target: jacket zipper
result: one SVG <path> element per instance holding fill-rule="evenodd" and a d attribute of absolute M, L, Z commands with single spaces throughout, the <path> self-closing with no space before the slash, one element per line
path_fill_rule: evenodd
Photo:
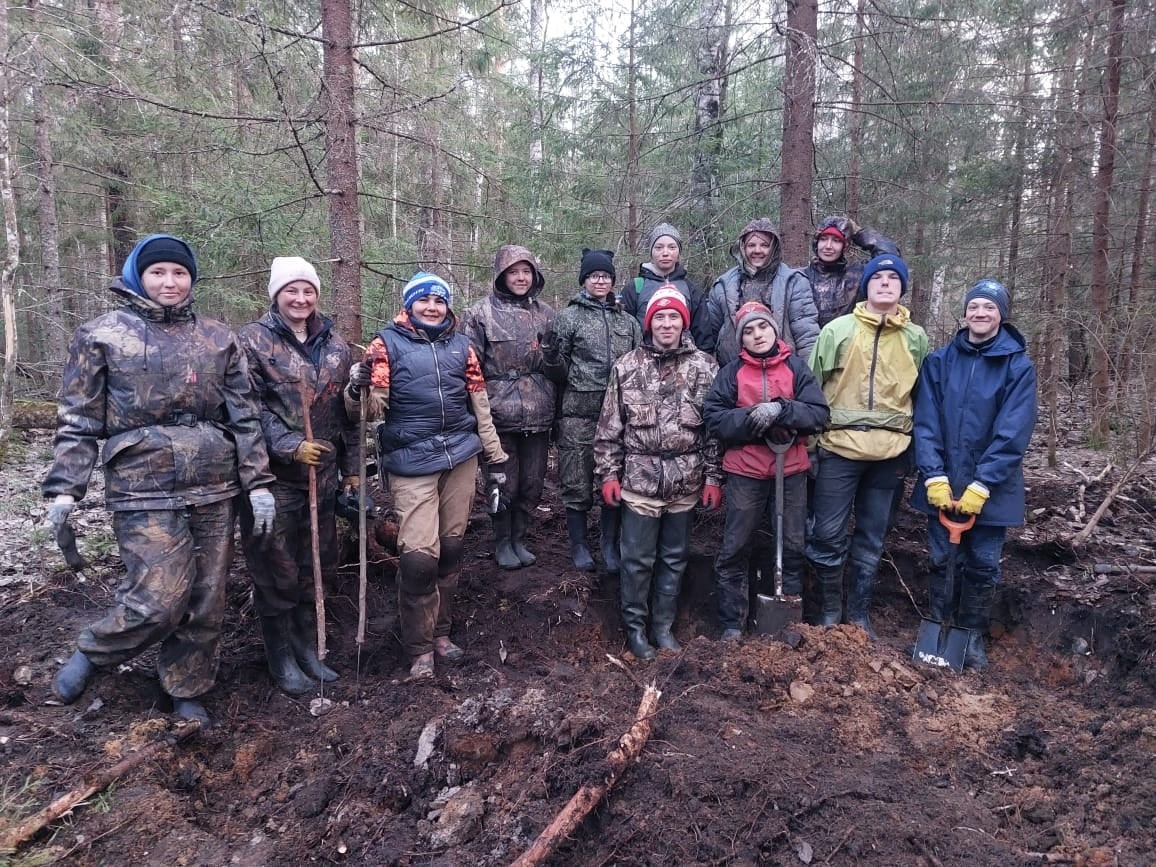
<path fill-rule="evenodd" d="M 872 359 L 869 376 L 868 410 L 873 410 L 874 398 L 874 391 L 875 379 L 878 355 L 878 349 L 881 337 L 886 324 L 886 315 L 881 316 L 880 323 L 876 330 L 874 341 Z"/>
<path fill-rule="evenodd" d="M 441 416 L 442 444 L 444 454 L 448 463 L 453 466 L 452 458 L 449 451 L 444 434 L 446 427 L 446 419 L 445 400 L 443 383 L 440 368 L 440 362 L 437 354 L 435 342 L 432 340 L 428 340 L 435 366 L 435 373 L 438 385 L 438 392 Z"/>

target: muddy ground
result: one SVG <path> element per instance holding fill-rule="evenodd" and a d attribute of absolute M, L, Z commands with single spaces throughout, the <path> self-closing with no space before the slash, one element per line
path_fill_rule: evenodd
<path fill-rule="evenodd" d="M 273 688 L 266 674 L 240 559 L 234 568 L 219 683 L 205 701 L 216 725 L 136 770 L 0 861 L 4 864 L 284 865 L 307 863 L 398 865 L 504 864 L 520 854 L 583 783 L 603 778 L 606 756 L 634 719 L 644 683 L 654 680 L 663 693 L 643 755 L 553 859 L 557 865 L 757 864 L 974 865 L 1151 863 L 1156 847 L 1155 595 L 1152 575 L 1093 575 L 1092 563 L 1156 564 L 1156 482 L 1145 472 L 1128 484 L 1078 558 L 1056 543 L 1083 523 L 1121 474 L 1118 469 L 1097 480 L 1105 455 L 1071 448 L 1056 471 L 1043 468 L 1037 451 L 1029 469 L 1031 521 L 1007 545 L 988 673 L 957 675 L 912 664 L 908 650 L 924 606 L 925 520 L 905 507 L 889 543 L 873 613 L 879 643 L 853 628 L 799 628 L 795 645 L 760 637 L 729 647 L 716 642 L 711 564 L 722 517 L 698 516 L 676 632 L 686 649 L 644 665 L 629 658 L 618 623 L 616 580 L 574 572 L 569 563 L 563 516 L 552 485 L 531 540 L 539 563 L 517 572 L 500 572 L 489 555 L 488 520 L 477 510 L 471 523 L 454 637 L 469 655 L 428 685 L 410 686 L 395 630 L 395 588 L 389 562 L 371 568 L 367 641 L 357 648 L 357 564 L 329 592 L 329 660 L 344 676 L 324 693 L 337 704 L 327 715 L 311 716 L 310 697 L 290 698 Z M 147 656 L 98 677 L 74 707 L 50 706 L 49 682 L 80 628 L 106 608 L 119 575 L 116 551 L 96 491 L 77 515 L 81 548 L 94 566 L 80 584 L 50 543 L 36 486 L 50 458 L 46 436 L 24 441 L 0 479 L 0 823 L 11 823 L 175 726 Z"/>

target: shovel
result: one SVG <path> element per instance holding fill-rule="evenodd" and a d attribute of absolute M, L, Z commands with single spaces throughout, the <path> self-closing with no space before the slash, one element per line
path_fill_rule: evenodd
<path fill-rule="evenodd" d="M 766 443 L 775 456 L 775 476 L 774 485 L 775 507 L 775 552 L 774 595 L 756 594 L 756 609 L 752 632 L 761 635 L 776 635 L 785 627 L 801 620 L 801 597 L 783 595 L 783 548 L 784 480 L 785 452 L 794 444 L 794 437 L 788 437 L 785 442 L 779 443 L 767 437 Z"/>
<path fill-rule="evenodd" d="M 55 528 L 55 539 L 69 568 L 75 573 L 79 581 L 83 583 L 86 579 L 85 573 L 89 570 L 90 566 L 78 550 L 75 534 L 71 525 L 66 519 Z"/>
<path fill-rule="evenodd" d="M 962 672 L 971 630 L 953 625 L 944 630 L 944 622 L 923 618 L 920 624 L 913 653 L 913 661 L 933 666 L 950 668 L 957 673 Z M 939 522 L 948 530 L 950 544 L 945 581 L 947 599 L 955 599 L 955 572 L 958 549 L 963 533 L 974 525 L 976 517 L 972 515 L 965 521 L 954 520 L 951 515 L 958 514 L 954 500 L 951 514 L 946 510 L 939 511 Z"/>

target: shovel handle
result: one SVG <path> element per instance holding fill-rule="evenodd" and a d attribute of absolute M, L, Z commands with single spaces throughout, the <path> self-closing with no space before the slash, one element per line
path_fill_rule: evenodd
<path fill-rule="evenodd" d="M 961 542 L 963 533 L 972 528 L 976 520 L 976 515 L 972 514 L 964 521 L 952 519 L 951 515 L 958 515 L 958 501 L 953 500 L 951 510 L 939 510 L 939 520 L 941 524 L 949 533 L 949 540 L 952 545 L 957 545 Z"/>

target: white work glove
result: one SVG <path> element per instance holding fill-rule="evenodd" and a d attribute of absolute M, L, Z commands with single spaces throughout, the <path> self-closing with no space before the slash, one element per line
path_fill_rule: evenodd
<path fill-rule="evenodd" d="M 753 407 L 748 416 L 748 427 L 755 436 L 763 437 L 771 427 L 782 412 L 783 406 L 779 400 L 758 403 Z"/>
<path fill-rule="evenodd" d="M 275 499 L 271 492 L 265 489 L 257 489 L 249 492 L 249 499 L 254 519 L 254 525 L 253 530 L 254 534 L 259 536 L 264 535 L 273 529 L 276 513 Z"/>

